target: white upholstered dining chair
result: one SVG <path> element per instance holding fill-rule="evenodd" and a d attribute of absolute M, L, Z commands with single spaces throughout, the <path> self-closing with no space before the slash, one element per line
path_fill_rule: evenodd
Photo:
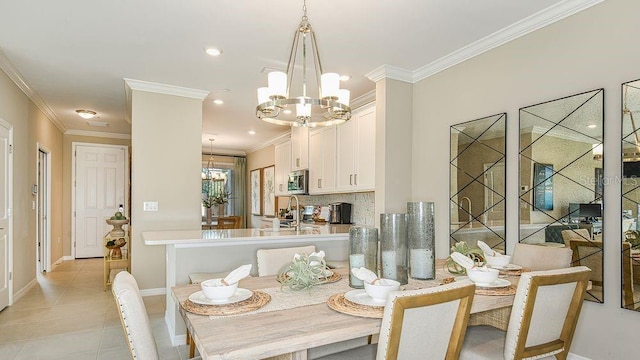
<path fill-rule="evenodd" d="M 389 296 L 384 310 L 379 341 L 377 345 L 373 344 L 320 358 L 324 360 L 358 360 L 362 359 L 393 360 L 397 359 L 404 360 L 440 360 L 444 359 L 449 360 L 458 359 L 467 326 L 475 289 L 475 285 L 469 279 L 440 286 L 424 289 L 393 292 Z"/>
<path fill-rule="evenodd" d="M 569 352 L 575 328 L 583 302 L 591 271 L 587 267 L 579 266 L 569 268 L 543 271 L 525 272 L 520 278 L 506 332 L 490 326 L 469 326 L 467 332 L 460 358 L 478 360 L 548 358 L 566 359 Z"/>
<path fill-rule="evenodd" d="M 285 265 L 293 260 L 294 255 L 304 253 L 308 255 L 316 251 L 315 245 L 310 245 L 309 246 L 271 249 L 258 249 L 257 254 L 258 275 L 261 276 L 277 275 L 279 270 Z"/>
<path fill-rule="evenodd" d="M 545 246 L 517 243 L 515 247 L 511 262 L 521 266 L 526 269 L 535 271 L 567 268 L 571 266 L 572 252 L 570 248 L 545 247 Z"/>
<path fill-rule="evenodd" d="M 150 360 L 159 359 L 159 354 L 156 345 L 149 318 L 136 281 L 134 277 L 127 271 L 120 271 L 115 277 L 112 286 L 112 292 L 119 310 L 121 322 L 127 341 L 131 355 L 133 359 L 139 359 Z"/>

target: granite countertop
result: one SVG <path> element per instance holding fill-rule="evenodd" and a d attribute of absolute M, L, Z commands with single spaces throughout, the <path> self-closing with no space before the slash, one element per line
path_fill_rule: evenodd
<path fill-rule="evenodd" d="M 327 225 L 302 224 L 299 230 L 288 228 L 280 228 L 278 232 L 270 228 L 260 229 L 240 229 L 218 230 L 177 230 L 155 231 L 142 231 L 142 239 L 146 245 L 187 245 L 208 244 L 211 246 L 222 246 L 238 244 L 260 243 L 271 242 L 285 242 L 286 240 L 306 238 L 310 239 L 319 240 L 324 239 L 329 240 L 348 239 L 350 225 L 335 224 Z"/>

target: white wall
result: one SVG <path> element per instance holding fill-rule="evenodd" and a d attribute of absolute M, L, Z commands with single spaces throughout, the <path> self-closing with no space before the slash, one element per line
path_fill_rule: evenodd
<path fill-rule="evenodd" d="M 605 176 L 611 178 L 620 177 L 620 123 L 621 83 L 640 78 L 640 49 L 638 45 L 640 2 L 631 0 L 608 0 L 589 9 L 414 84 L 413 111 L 413 199 L 436 201 L 436 248 L 438 257 L 448 256 L 448 234 L 449 154 L 441 150 L 449 148 L 449 125 L 507 111 L 507 250 L 511 251 L 518 239 L 518 108 L 536 103 L 603 87 L 605 88 Z M 630 359 L 636 352 L 640 313 L 620 309 L 620 241 L 621 235 L 620 188 L 618 182 L 612 181 L 605 189 L 605 219 L 604 228 L 605 304 L 585 303 L 571 351 L 576 354 L 592 359 Z"/>

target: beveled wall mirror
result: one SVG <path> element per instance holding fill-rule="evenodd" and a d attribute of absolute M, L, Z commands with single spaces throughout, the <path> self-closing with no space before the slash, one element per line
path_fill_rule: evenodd
<path fill-rule="evenodd" d="M 584 265 L 592 269 L 591 281 L 592 285 L 585 298 L 592 301 L 603 302 L 603 256 L 602 252 L 603 156 L 603 88 L 519 109 L 520 111 L 520 242 L 543 246 L 568 247 L 573 251 L 572 266 Z"/>
<path fill-rule="evenodd" d="M 482 240 L 498 252 L 505 253 L 505 158 L 506 112 L 487 117 L 451 126 L 450 131 L 450 242 L 452 246 L 456 242 L 463 241 L 475 247 L 478 240 Z"/>
<path fill-rule="evenodd" d="M 622 273 L 621 283 L 622 287 L 622 308 L 639 311 L 640 309 L 640 229 L 638 225 L 640 218 L 640 135 L 638 131 L 640 109 L 640 79 L 622 84 L 622 177 L 621 182 L 622 204 Z"/>

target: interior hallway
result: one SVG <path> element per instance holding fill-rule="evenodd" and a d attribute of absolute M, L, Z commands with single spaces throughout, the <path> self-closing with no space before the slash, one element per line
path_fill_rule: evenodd
<path fill-rule="evenodd" d="M 131 359 L 111 291 L 103 291 L 103 259 L 99 258 L 68 261 L 64 262 L 49 273 L 38 277 L 38 284 L 32 288 L 12 306 L 6 308 L 0 312 L 0 359 Z M 186 344 L 172 348 L 164 320 L 165 296 L 151 296 L 144 299 L 152 325 L 161 359 L 187 360 L 188 350 Z"/>

